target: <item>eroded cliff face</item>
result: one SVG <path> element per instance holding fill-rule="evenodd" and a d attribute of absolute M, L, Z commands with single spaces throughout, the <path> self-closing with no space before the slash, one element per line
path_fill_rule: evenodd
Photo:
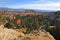
<path fill-rule="evenodd" d="M 28 34 L 28 35 L 21 32 L 19 32 L 13 29 L 9 29 L 5 28 L 2 24 L 0 27 L 0 40 L 21 40 L 21 39 L 18 38 L 23 37 L 23 39 L 22 40 L 55 40 L 53 36 L 49 34 L 49 32 L 44 31 L 40 30 L 39 32 L 33 33 Z"/>

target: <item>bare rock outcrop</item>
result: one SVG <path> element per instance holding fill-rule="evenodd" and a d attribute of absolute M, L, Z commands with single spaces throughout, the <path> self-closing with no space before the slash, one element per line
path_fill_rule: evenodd
<path fill-rule="evenodd" d="M 4 28 L 4 26 L 2 24 L 0 27 L 0 40 L 13 40 L 19 37 L 19 36 L 23 36 L 25 35 L 21 32 L 16 31 L 16 30 Z"/>
<path fill-rule="evenodd" d="M 19 32 L 13 29 L 8 29 L 3 27 L 5 26 L 1 25 L 0 28 L 0 40 L 15 40 L 21 37 L 20 36 L 24 37 L 23 38 L 22 40 L 55 40 L 53 36 L 48 32 L 47 32 L 44 30 L 37 31 L 33 31 L 33 32 L 27 35 L 28 34 L 23 35 L 25 34 L 21 32 Z M 21 40 L 20 38 L 19 40 Z"/>
<path fill-rule="evenodd" d="M 43 32 L 41 29 L 39 32 L 31 33 L 30 36 L 31 40 L 55 40 L 53 36 L 48 32 L 47 33 L 44 29 Z"/>

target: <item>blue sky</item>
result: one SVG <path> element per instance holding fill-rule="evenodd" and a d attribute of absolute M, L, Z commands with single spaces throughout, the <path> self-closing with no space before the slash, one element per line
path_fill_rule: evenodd
<path fill-rule="evenodd" d="M 0 0 L 0 7 L 4 7 L 13 8 L 18 8 L 16 9 L 20 8 L 33 9 L 37 9 L 50 10 L 60 10 L 60 0 Z"/>

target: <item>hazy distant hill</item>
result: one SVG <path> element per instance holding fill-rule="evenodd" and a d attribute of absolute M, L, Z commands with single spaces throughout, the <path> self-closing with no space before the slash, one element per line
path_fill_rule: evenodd
<path fill-rule="evenodd" d="M 54 10 L 42 10 L 30 9 L 26 9 L 22 8 L 20 9 L 16 9 L 8 8 L 0 7 L 0 10 L 4 10 L 15 11 L 22 11 L 29 10 L 33 10 L 37 12 L 54 12 Z"/>

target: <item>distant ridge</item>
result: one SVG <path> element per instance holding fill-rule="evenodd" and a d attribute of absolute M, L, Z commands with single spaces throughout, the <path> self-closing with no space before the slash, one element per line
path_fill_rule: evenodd
<path fill-rule="evenodd" d="M 41 10 L 31 9 L 27 9 L 23 8 L 19 9 L 10 8 L 4 7 L 0 7 L 0 10 L 4 10 L 15 11 L 22 11 L 29 10 L 33 10 L 37 12 L 56 12 L 53 10 Z"/>

